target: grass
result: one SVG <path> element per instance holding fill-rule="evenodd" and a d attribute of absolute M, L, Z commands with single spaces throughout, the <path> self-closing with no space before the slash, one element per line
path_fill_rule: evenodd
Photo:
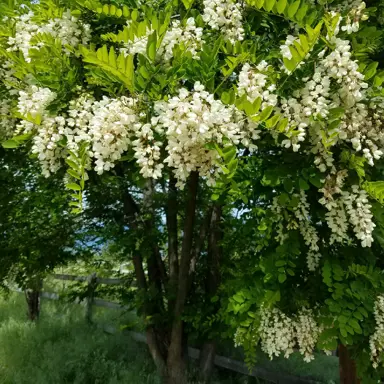
<path fill-rule="evenodd" d="M 107 334 L 98 327 L 88 326 L 84 320 L 83 306 L 43 300 L 40 321 L 36 324 L 32 324 L 26 321 L 26 307 L 23 295 L 14 293 L 8 299 L 0 298 L 0 384 L 147 384 L 160 384 L 160 380 L 156 373 L 155 368 L 144 345 L 135 343 L 125 332 L 112 335 Z M 254 378 L 250 378 L 225 371 L 216 371 L 213 384 L 256 384 L 261 382 Z M 96 312 L 96 318 L 106 323 L 118 325 L 121 320 L 117 315 L 117 311 Z M 191 383 L 197 384 L 191 373 Z"/>

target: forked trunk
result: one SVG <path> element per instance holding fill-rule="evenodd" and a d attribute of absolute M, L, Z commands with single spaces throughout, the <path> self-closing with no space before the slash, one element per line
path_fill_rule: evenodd
<path fill-rule="evenodd" d="M 355 361 L 351 359 L 348 349 L 344 345 L 340 344 L 338 349 L 339 363 L 340 380 L 340 384 L 360 384 L 360 379 L 358 378 Z"/>

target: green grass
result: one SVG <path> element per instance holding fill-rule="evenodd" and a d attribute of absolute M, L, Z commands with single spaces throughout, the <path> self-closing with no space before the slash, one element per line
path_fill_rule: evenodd
<path fill-rule="evenodd" d="M 0 384 L 160 384 L 160 380 L 157 375 L 153 364 L 144 345 L 134 342 L 127 333 L 121 332 L 114 335 L 106 334 L 100 327 L 88 326 L 83 319 L 84 315 L 82 306 L 44 300 L 42 301 L 41 318 L 37 324 L 32 324 L 26 321 L 26 307 L 23 295 L 19 294 L 11 294 L 8 300 L 0 298 Z M 251 384 L 262 383 L 255 379 L 231 373 L 227 371 L 215 371 L 214 384 Z M 115 325 L 126 322 L 127 317 L 122 319 L 117 311 L 98 311 L 95 315 L 96 320 Z M 196 383 L 191 372 L 191 384 Z"/>
<path fill-rule="evenodd" d="M 145 346 L 132 340 L 128 333 L 106 334 L 101 325 L 112 325 L 118 329 L 121 325 L 134 323 L 137 319 L 133 314 L 101 308 L 95 308 L 94 319 L 99 326 L 88 326 L 84 319 L 84 306 L 46 300 L 42 301 L 41 317 L 37 325 L 26 321 L 26 305 L 23 295 L 14 293 L 6 300 L 0 297 L 0 384 L 126 384 L 161 384 Z M 261 356 L 257 365 L 272 371 L 286 372 L 287 374 L 311 377 L 322 383 L 338 383 L 337 359 L 318 354 L 315 361 L 309 364 L 303 362 L 299 355 L 295 354 L 290 360 L 278 359 L 269 361 Z M 225 370 L 215 370 L 213 384 L 260 384 L 265 382 Z M 220 353 L 240 359 L 240 355 L 228 346 L 228 352 L 223 348 Z M 197 384 L 195 366 L 191 364 L 190 382 Z"/>
<path fill-rule="evenodd" d="M 152 363 L 144 347 L 136 343 L 126 334 L 107 335 L 101 330 L 95 327 L 89 327 L 83 320 L 82 308 L 77 308 L 73 305 L 43 301 L 41 319 L 37 325 L 31 324 L 24 320 L 26 309 L 22 295 L 11 295 L 8 301 L 0 300 L 0 383 L 5 384 L 70 384 L 112 384 L 116 383 L 149 384 L 160 383 Z"/>

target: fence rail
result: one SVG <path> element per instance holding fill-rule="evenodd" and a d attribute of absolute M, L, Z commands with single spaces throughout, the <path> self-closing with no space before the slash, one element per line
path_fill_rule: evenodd
<path fill-rule="evenodd" d="M 54 275 L 50 275 L 55 279 L 59 280 L 78 281 L 87 281 L 89 278 L 89 276 L 81 276 L 62 274 L 52 274 Z M 97 284 L 114 285 L 122 285 L 126 283 L 127 281 L 126 279 L 118 278 L 104 278 L 96 277 Z"/>
<path fill-rule="evenodd" d="M 320 382 L 307 377 L 301 377 L 280 372 L 273 372 L 261 367 L 256 367 L 250 372 L 244 363 L 222 356 L 216 355 L 214 362 L 216 366 L 230 370 L 235 372 L 265 380 L 275 384 L 320 384 Z M 88 276 L 80 276 L 61 274 L 55 274 L 51 276 L 57 280 L 80 281 L 88 282 L 88 298 L 86 304 L 86 311 L 85 316 L 88 321 L 92 321 L 92 306 L 104 307 L 111 309 L 122 310 L 129 309 L 127 307 L 115 302 L 112 302 L 94 297 L 95 290 L 98 284 L 117 285 L 126 283 L 126 279 L 108 278 L 98 278 L 95 273 Z M 145 334 L 131 331 L 127 331 L 134 340 L 140 342 L 147 342 Z M 60 295 L 56 293 L 42 292 L 40 297 L 52 300 L 60 300 Z M 200 353 L 199 349 L 188 347 L 188 356 L 193 359 L 199 359 Z M 112 334 L 119 332 L 116 328 L 110 325 L 102 327 L 105 332 Z M 24 292 L 19 288 L 14 291 Z"/>

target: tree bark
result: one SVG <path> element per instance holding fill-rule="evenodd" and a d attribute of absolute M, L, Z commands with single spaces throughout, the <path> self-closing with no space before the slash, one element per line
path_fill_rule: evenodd
<path fill-rule="evenodd" d="M 164 352 L 163 343 L 158 339 L 157 334 L 153 325 L 148 325 L 146 328 L 146 335 L 148 348 L 159 373 L 162 377 L 166 378 L 166 355 Z M 129 193 L 125 191 L 123 195 L 123 201 L 124 213 L 126 220 L 133 230 L 139 230 L 139 226 L 137 221 L 137 217 L 140 212 L 139 207 Z M 135 252 L 133 256 L 133 261 L 138 288 L 145 294 L 147 293 L 148 289 L 147 279 L 144 271 L 142 255 L 138 252 Z M 152 254 L 148 264 L 149 276 L 157 279 L 161 273 L 157 274 L 156 269 L 160 270 L 158 262 L 157 255 Z M 143 307 L 143 311 L 146 316 L 152 314 L 151 305 L 145 297 Z M 152 247 L 152 252 L 156 252 L 158 248 Z"/>
<path fill-rule="evenodd" d="M 27 316 L 30 321 L 37 321 L 39 317 L 40 313 L 40 292 L 42 288 L 42 281 L 43 280 L 39 279 L 33 283 L 30 288 L 25 289 L 25 295 L 28 309 Z"/>
<path fill-rule="evenodd" d="M 221 250 L 221 246 L 220 242 L 222 238 L 222 232 L 220 226 L 222 215 L 222 206 L 216 203 L 213 207 L 211 214 L 208 243 L 207 264 L 207 274 L 205 282 L 206 286 L 205 287 L 207 304 L 208 306 L 212 297 L 216 294 L 220 284 L 220 270 Z M 215 354 L 216 352 L 216 345 L 215 341 L 211 339 L 206 341 L 203 345 L 200 357 L 200 380 L 207 383 L 210 381 L 213 370 Z M 216 315 L 218 308 L 213 308 L 213 313 Z"/>
<path fill-rule="evenodd" d="M 172 285 L 176 285 L 179 271 L 178 250 L 178 229 L 177 218 L 178 208 L 177 197 L 176 180 L 172 174 L 169 181 L 168 197 L 167 206 L 167 218 L 168 240 L 168 253 L 170 277 L 170 281 Z"/>
<path fill-rule="evenodd" d="M 340 380 L 340 384 L 360 384 L 360 379 L 358 378 L 355 361 L 351 359 L 348 349 L 344 345 L 340 344 L 338 348 L 339 364 Z"/>
<path fill-rule="evenodd" d="M 167 365 L 168 371 L 168 384 L 187 384 L 186 365 L 183 352 L 183 327 L 182 316 L 188 292 L 188 280 L 191 258 L 191 253 L 193 241 L 193 235 L 197 196 L 198 181 L 199 177 L 197 172 L 192 172 L 188 184 L 188 198 L 186 206 L 185 219 L 181 254 L 179 266 L 178 287 L 174 311 L 174 316 L 172 326 L 170 345 L 168 353 Z"/>

